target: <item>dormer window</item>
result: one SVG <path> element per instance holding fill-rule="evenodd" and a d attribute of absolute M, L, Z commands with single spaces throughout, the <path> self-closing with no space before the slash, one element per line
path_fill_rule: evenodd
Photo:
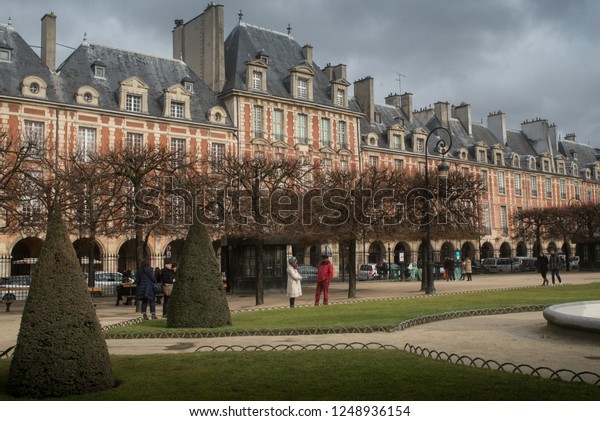
<path fill-rule="evenodd" d="M 22 85 L 21 92 L 23 96 L 39 98 L 46 98 L 46 93 L 47 85 L 44 80 L 36 76 L 27 76 L 23 81 Z"/>
<path fill-rule="evenodd" d="M 478 162 L 484 163 L 487 162 L 486 153 L 487 152 L 483 149 L 478 149 L 477 152 L 477 158 Z"/>
<path fill-rule="evenodd" d="M 513 155 L 513 167 L 520 167 L 520 157 L 517 155 Z"/>
<path fill-rule="evenodd" d="M 531 170 L 535 170 L 536 168 L 536 162 L 534 157 L 531 157 L 529 161 L 529 169 Z"/>
<path fill-rule="evenodd" d="M 267 71 L 268 67 L 266 63 L 260 59 L 258 60 L 250 61 L 246 62 L 246 83 L 247 89 L 255 91 L 263 92 L 267 92 Z"/>
<path fill-rule="evenodd" d="M 90 106 L 97 106 L 98 104 L 99 95 L 97 91 L 93 88 L 89 86 L 83 86 L 78 89 L 76 96 L 76 100 L 78 104 Z"/>
<path fill-rule="evenodd" d="M 565 174 L 565 166 L 564 162 L 559 162 L 558 165 L 558 173 L 563 174 Z"/>
<path fill-rule="evenodd" d="M 7 48 L 0 48 L 0 61 L 4 61 L 9 62 L 11 61 L 11 50 Z"/>
<path fill-rule="evenodd" d="M 119 91 L 120 97 L 120 110 L 139 113 L 148 113 L 148 93 L 149 87 L 140 79 L 134 76 L 120 83 L 120 87 Z"/>
<path fill-rule="evenodd" d="M 104 79 L 106 76 L 106 65 L 100 60 L 96 60 L 92 65 L 92 66 L 94 73 L 94 77 Z"/>
<path fill-rule="evenodd" d="M 544 172 L 550 172 L 550 163 L 548 159 L 543 159 L 542 164 L 542 168 Z"/>
<path fill-rule="evenodd" d="M 257 90 L 262 90 L 262 72 L 256 71 L 254 71 L 252 77 L 252 89 Z"/>
<path fill-rule="evenodd" d="M 502 166 L 503 164 L 503 157 L 501 152 L 496 152 L 494 155 L 494 160 L 495 165 Z"/>
<path fill-rule="evenodd" d="M 191 119 L 190 106 L 190 99 L 191 95 L 189 91 L 183 88 L 179 83 L 164 90 L 164 98 L 165 102 L 164 107 L 164 116 L 181 119 Z"/>
<path fill-rule="evenodd" d="M 194 83 L 192 79 L 189 75 L 187 75 L 181 80 L 180 84 L 184 86 L 184 87 L 189 93 L 193 93 L 194 91 Z"/>
<path fill-rule="evenodd" d="M 313 81 L 315 74 L 314 70 L 310 67 L 304 64 L 302 64 L 291 69 L 290 70 L 290 84 L 289 86 L 291 91 L 292 97 L 299 99 L 313 101 Z"/>
<path fill-rule="evenodd" d="M 460 158 L 463 160 L 467 160 L 468 158 L 468 154 L 466 150 L 462 150 L 460 153 Z"/>

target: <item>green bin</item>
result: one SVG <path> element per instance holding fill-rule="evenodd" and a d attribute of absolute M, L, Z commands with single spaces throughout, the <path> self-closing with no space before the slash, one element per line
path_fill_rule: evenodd
<path fill-rule="evenodd" d="M 392 267 L 390 270 L 389 279 L 391 279 L 396 280 L 400 278 L 399 273 L 399 268 L 395 267 Z"/>

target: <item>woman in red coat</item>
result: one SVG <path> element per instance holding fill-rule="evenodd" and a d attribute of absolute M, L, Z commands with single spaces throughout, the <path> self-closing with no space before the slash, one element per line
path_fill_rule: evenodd
<path fill-rule="evenodd" d="M 315 305 L 318 306 L 320 301 L 321 292 L 323 292 L 323 304 L 326 305 L 328 304 L 329 293 L 328 292 L 329 284 L 334 275 L 334 269 L 332 264 L 329 260 L 327 255 L 323 254 L 322 257 L 322 261 L 319 263 L 317 277 L 317 281 L 315 299 Z"/>

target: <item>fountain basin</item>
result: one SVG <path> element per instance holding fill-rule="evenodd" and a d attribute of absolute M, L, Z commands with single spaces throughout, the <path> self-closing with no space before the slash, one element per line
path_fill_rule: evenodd
<path fill-rule="evenodd" d="M 584 301 L 578 302 L 559 304 L 547 307 L 543 312 L 543 316 L 549 323 L 567 328 L 587 331 L 600 332 L 600 301 Z"/>

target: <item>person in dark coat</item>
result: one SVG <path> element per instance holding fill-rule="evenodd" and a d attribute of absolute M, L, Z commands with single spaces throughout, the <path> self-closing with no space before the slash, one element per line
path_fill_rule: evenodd
<path fill-rule="evenodd" d="M 136 283 L 137 284 L 136 291 L 136 300 L 141 300 L 141 310 L 144 320 L 148 320 L 148 316 L 146 312 L 149 303 L 152 320 L 156 318 L 156 300 L 154 286 L 157 282 L 154 269 L 151 267 L 148 259 L 144 259 L 139 270 L 138 269 Z"/>
<path fill-rule="evenodd" d="M 536 266 L 542 277 L 543 281 L 542 286 L 544 286 L 548 285 L 547 273 L 548 271 L 549 263 L 548 259 L 544 254 L 543 252 L 540 252 L 536 262 Z"/>
<path fill-rule="evenodd" d="M 175 271 L 171 259 L 166 258 L 164 262 L 164 266 L 161 272 L 161 282 L 163 286 L 163 295 L 164 293 L 163 302 L 163 318 L 167 317 L 168 311 L 168 305 L 173 286 L 173 282 L 175 281 Z"/>
<path fill-rule="evenodd" d="M 558 280 L 560 285 L 562 285 L 562 280 L 560 275 L 560 271 L 562 264 L 560 258 L 556 253 L 556 252 L 553 248 L 550 252 L 549 265 L 549 269 L 551 273 L 552 279 L 552 286 L 556 285 L 555 284 L 555 276 Z"/>

